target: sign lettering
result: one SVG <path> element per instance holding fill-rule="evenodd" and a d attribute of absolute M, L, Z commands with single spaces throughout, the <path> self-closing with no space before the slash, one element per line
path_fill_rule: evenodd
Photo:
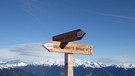
<path fill-rule="evenodd" d="M 72 53 L 85 54 L 92 54 L 92 46 L 79 44 L 74 44 L 71 42 L 69 42 L 62 50 L 60 47 L 60 43 L 62 42 L 54 41 L 50 41 L 43 45 L 49 52 L 51 49 L 51 52 L 59 52 Z M 48 46 L 48 44 L 49 44 L 49 45 Z"/>
<path fill-rule="evenodd" d="M 53 41 L 67 42 L 76 41 L 77 40 L 81 40 L 86 33 L 80 29 L 78 29 L 73 31 L 65 33 L 59 35 L 53 36 Z"/>

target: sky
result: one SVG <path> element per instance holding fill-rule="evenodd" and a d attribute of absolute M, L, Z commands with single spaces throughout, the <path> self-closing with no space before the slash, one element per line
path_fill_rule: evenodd
<path fill-rule="evenodd" d="M 76 41 L 73 43 L 81 44 L 85 44 L 93 46 L 93 54 L 91 55 L 82 55 L 74 54 L 74 58 L 81 59 L 85 59 L 94 61 L 98 61 L 106 63 L 135 63 L 135 4 L 134 6 L 135 2 L 134 0 L 0 0 L 0 55 L 0 60 L 3 61 L 15 60 L 19 60 L 27 62 L 31 62 L 43 60 L 47 58 L 64 58 L 64 53 L 59 53 L 49 52 L 41 46 L 45 43 L 51 40 L 52 40 L 52 36 L 78 29 L 81 29 L 86 32 L 86 35 L 80 41 Z"/>

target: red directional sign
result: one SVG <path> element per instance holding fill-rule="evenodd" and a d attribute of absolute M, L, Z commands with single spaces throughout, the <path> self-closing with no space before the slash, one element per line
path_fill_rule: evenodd
<path fill-rule="evenodd" d="M 73 31 L 65 33 L 59 35 L 53 36 L 53 41 L 67 42 L 76 41 L 77 40 L 81 40 L 86 33 L 80 29 L 78 29 Z"/>
<path fill-rule="evenodd" d="M 42 46 L 45 48 L 49 51 L 52 52 L 60 52 L 69 53 L 82 54 L 92 54 L 92 46 L 80 44 L 74 44 L 73 42 L 69 42 L 62 50 L 60 47 L 61 42 L 55 41 L 50 41 L 46 43 Z"/>

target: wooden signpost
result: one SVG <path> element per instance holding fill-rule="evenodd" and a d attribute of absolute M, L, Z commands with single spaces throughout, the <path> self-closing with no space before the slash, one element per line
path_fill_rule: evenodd
<path fill-rule="evenodd" d="M 71 41 L 81 40 L 86 33 L 80 29 L 79 29 L 69 32 L 54 36 L 53 35 L 53 39 L 52 40 L 54 41 L 50 41 L 44 44 L 43 47 L 49 51 L 50 52 L 61 52 L 65 53 L 65 76 L 73 76 L 73 54 L 87 54 L 91 55 L 92 53 L 92 46 L 88 45 L 79 44 L 75 44 Z"/>
<path fill-rule="evenodd" d="M 73 31 L 65 33 L 59 35 L 53 36 L 53 41 L 67 42 L 76 41 L 77 40 L 81 40 L 86 33 L 80 29 L 78 29 Z"/>
<path fill-rule="evenodd" d="M 42 46 L 44 47 L 50 52 L 60 52 L 67 53 L 80 54 L 92 54 L 92 47 L 88 45 L 78 44 L 74 44 L 73 42 L 69 42 L 62 50 L 60 47 L 61 42 L 55 41 L 50 41 L 46 43 Z"/>

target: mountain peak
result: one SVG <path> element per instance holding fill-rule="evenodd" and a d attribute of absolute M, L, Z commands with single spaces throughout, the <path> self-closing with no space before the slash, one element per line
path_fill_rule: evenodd
<path fill-rule="evenodd" d="M 64 66 L 64 60 L 62 59 L 46 59 L 44 60 L 35 62 L 31 65 L 41 65 L 50 66 L 55 65 L 60 66 Z"/>
<path fill-rule="evenodd" d="M 126 63 L 122 64 L 116 64 L 118 65 L 114 64 L 110 64 L 110 65 L 99 62 L 93 62 L 89 60 L 86 60 L 74 59 L 74 67 L 76 67 L 83 66 L 84 68 L 87 67 L 96 68 L 100 68 L 104 67 L 113 66 L 119 68 L 126 68 L 124 69 L 131 68 L 135 68 L 135 64 Z M 30 65 L 34 65 L 37 66 L 35 65 L 48 66 L 54 66 L 52 65 L 59 66 L 64 66 L 64 59 L 45 59 L 45 60 L 34 62 L 31 64 Z M 0 61 L 0 68 L 8 68 L 21 67 L 29 65 L 25 63 L 19 60 L 12 60 L 14 61 L 10 61 L 6 62 Z"/>
<path fill-rule="evenodd" d="M 126 68 L 124 69 L 131 68 L 135 68 L 135 64 L 125 63 L 117 65 L 116 66 L 116 67 L 121 68 Z"/>
<path fill-rule="evenodd" d="M 0 69 L 3 68 L 11 68 L 18 67 L 27 66 L 27 64 L 19 60 L 13 60 L 11 61 L 5 62 L 1 61 L 0 65 Z"/>

